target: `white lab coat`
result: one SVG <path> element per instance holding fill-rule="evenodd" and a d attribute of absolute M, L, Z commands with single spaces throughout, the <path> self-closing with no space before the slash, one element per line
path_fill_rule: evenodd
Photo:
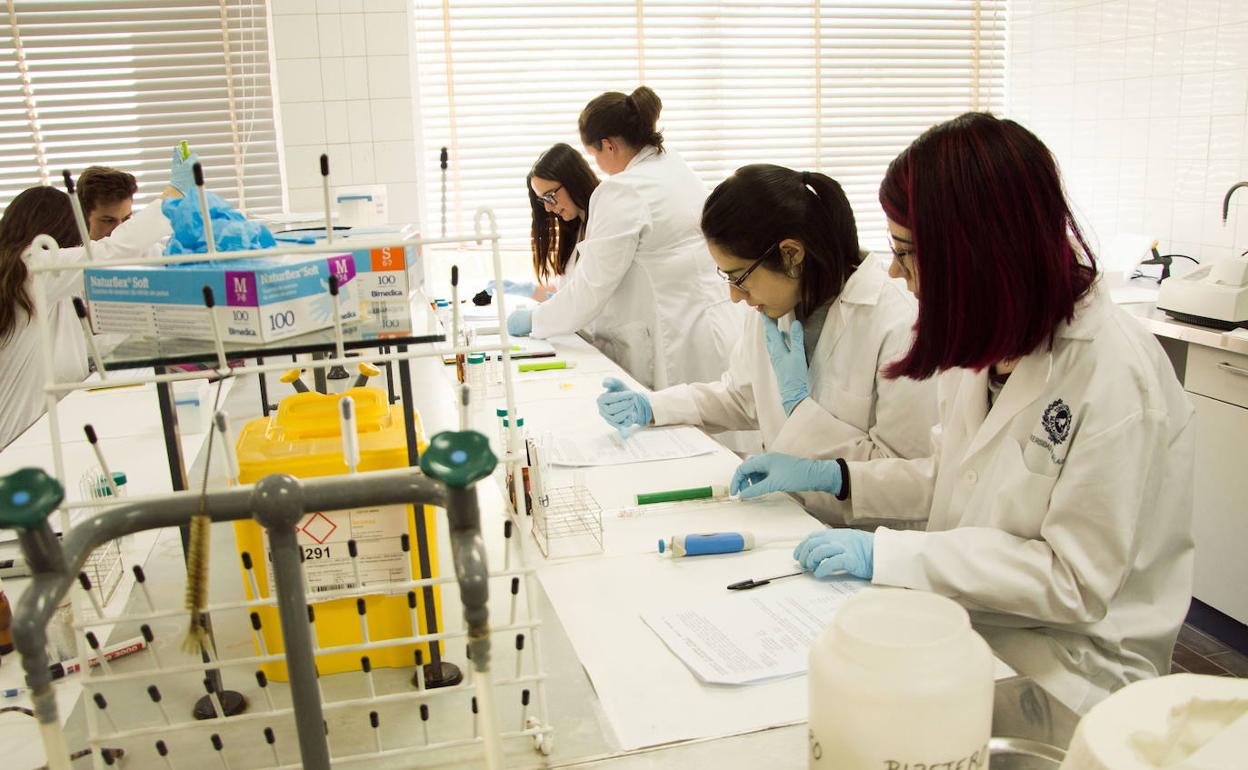
<path fill-rule="evenodd" d="M 928 590 L 954 598 L 969 609 L 976 627 L 1002 659 L 1081 713 L 1129 681 L 1167 674 L 1175 639 L 1190 602 L 1193 545 L 1190 532 L 1193 459 L 1192 408 L 1159 344 L 1098 285 L 1080 302 L 1074 321 L 1059 328 L 1052 351 L 1038 351 L 1021 359 L 990 411 L 987 407 L 987 371 L 951 370 L 939 376 L 940 424 L 934 431 L 936 456 L 922 461 L 848 462 L 851 500 L 856 515 L 930 514 L 927 531 L 876 530 L 873 583 Z"/>
<path fill-rule="evenodd" d="M 45 354 L 37 323 L 19 312 L 16 328 L 0 348 L 0 447 L 6 446 L 42 415 L 45 409 L 43 358 Z M 58 382 L 82 381 L 88 373 L 88 356 L 86 342 L 72 303 L 73 296 L 84 296 L 82 274 L 78 271 L 40 274 L 45 283 L 51 337 L 53 342 L 53 369 Z M 160 239 L 171 234 L 171 228 L 161 209 L 162 200 L 158 199 L 144 207 L 134 217 L 118 226 L 109 237 L 92 242 L 92 255 L 95 261 L 145 256 Z M 86 257 L 83 246 L 57 250 L 57 264 L 81 261 Z M 28 286 L 34 298 L 36 276 L 32 273 L 28 278 Z"/>
<path fill-rule="evenodd" d="M 675 152 L 646 147 L 633 158 L 624 171 L 604 179 L 590 198 L 586 236 L 578 245 L 576 257 L 556 294 L 533 310 L 531 335 L 537 339 L 584 330 L 589 341 L 646 387 L 661 388 L 677 383 L 715 380 L 726 368 L 729 354 L 740 333 L 744 313 L 729 301 L 727 290 L 717 274 L 699 227 L 705 192 L 702 184 Z"/>
<path fill-rule="evenodd" d="M 902 283 L 889 278 L 882 260 L 871 254 L 850 277 L 841 293 L 831 304 L 807 369 L 811 395 L 786 416 L 764 335 L 763 315 L 751 312 L 742 337 L 732 355 L 729 368 L 718 381 L 670 387 L 650 395 L 655 424 L 695 424 L 715 430 L 759 429 L 765 450 L 815 458 L 869 459 L 882 457 L 921 458 L 931 453 L 930 432 L 937 419 L 935 382 L 884 378 L 879 369 L 903 356 L 910 346 L 918 304 Z M 827 523 L 863 526 L 873 523 L 855 517 L 849 505 L 829 494 L 809 492 L 797 496 L 805 508 Z M 781 324 L 791 323 L 791 313 Z"/>

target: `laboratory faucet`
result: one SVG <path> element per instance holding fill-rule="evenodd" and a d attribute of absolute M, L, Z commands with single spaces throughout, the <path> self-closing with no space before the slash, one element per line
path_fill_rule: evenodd
<path fill-rule="evenodd" d="M 1229 210 L 1231 198 L 1238 188 L 1248 187 L 1248 181 L 1240 181 L 1230 187 L 1224 198 L 1222 208 L 1222 222 L 1224 226 L 1227 222 L 1229 217 Z"/>

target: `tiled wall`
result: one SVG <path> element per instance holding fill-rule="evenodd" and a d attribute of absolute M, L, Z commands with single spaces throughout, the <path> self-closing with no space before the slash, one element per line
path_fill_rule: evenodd
<path fill-rule="evenodd" d="M 1148 233 L 1160 239 L 1162 248 L 1209 260 L 1248 250 L 1248 189 L 1237 192 L 1228 227 L 1221 224 L 1221 199 L 1231 184 L 1248 176 L 1248 0 L 1013 0 L 1010 32 L 1008 114 L 1031 128 L 1056 152 L 1073 202 L 1103 248 L 1120 232 Z"/>
<path fill-rule="evenodd" d="M 385 184 L 390 222 L 418 222 L 418 190 L 409 33 L 408 3 L 404 0 L 273 0 L 271 7 L 288 192 L 292 211 L 317 211 L 323 207 L 318 157 L 327 151 L 331 160 L 331 178 L 334 186 Z"/>

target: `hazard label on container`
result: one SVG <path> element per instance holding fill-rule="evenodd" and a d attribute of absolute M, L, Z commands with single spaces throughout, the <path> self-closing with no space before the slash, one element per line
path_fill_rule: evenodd
<path fill-rule="evenodd" d="M 363 587 L 407 580 L 406 554 L 402 549 L 401 538 L 408 530 L 407 518 L 410 514 L 407 505 L 391 505 L 338 511 L 314 512 L 306 515 L 297 526 L 297 541 L 302 551 L 302 565 L 311 594 L 356 588 L 356 570 Z M 357 556 L 353 566 L 348 544 L 352 540 L 356 542 Z M 266 557 L 271 565 L 270 545 L 265 531 L 264 544 Z M 275 590 L 273 572 L 269 570 L 270 596 Z"/>

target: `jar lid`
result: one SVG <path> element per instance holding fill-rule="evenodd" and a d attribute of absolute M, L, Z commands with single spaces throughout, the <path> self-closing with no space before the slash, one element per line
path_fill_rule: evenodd
<path fill-rule="evenodd" d="M 524 418 L 519 416 L 516 420 L 516 427 L 524 427 Z M 503 422 L 504 426 L 510 427 L 510 422 L 508 419 L 504 419 Z"/>
<path fill-rule="evenodd" d="M 496 416 L 501 417 L 506 417 L 508 413 L 508 409 L 505 407 L 496 407 Z"/>
<path fill-rule="evenodd" d="M 468 364 L 483 364 L 485 361 L 485 353 L 473 353 L 468 355 L 467 360 Z"/>

